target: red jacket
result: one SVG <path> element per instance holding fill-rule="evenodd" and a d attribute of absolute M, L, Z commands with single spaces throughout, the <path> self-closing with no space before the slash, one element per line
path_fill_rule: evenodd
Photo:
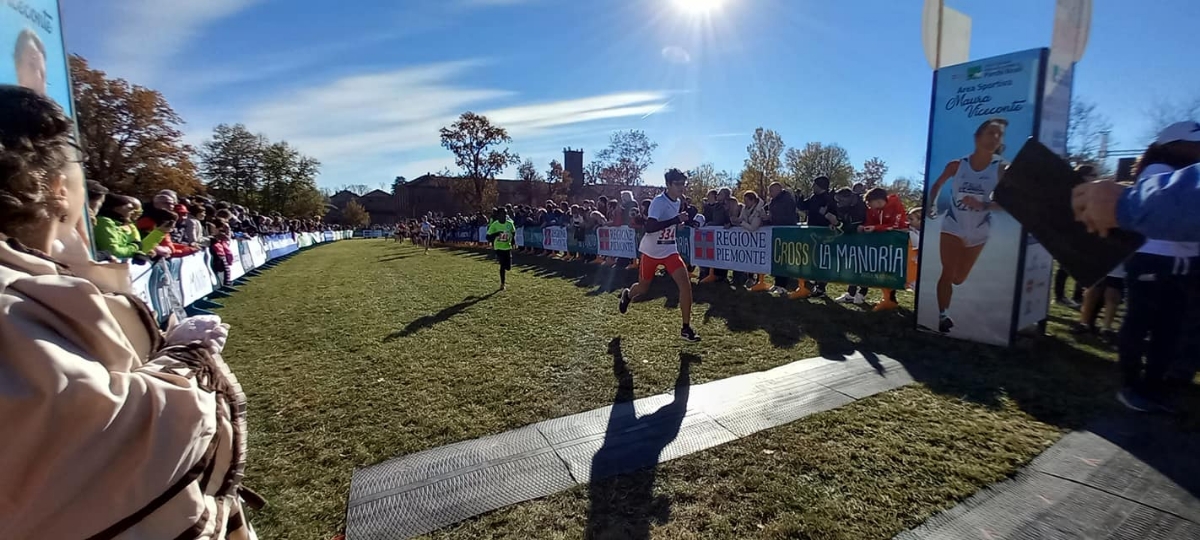
<path fill-rule="evenodd" d="M 878 210 L 869 208 L 864 226 L 869 227 L 874 227 L 874 231 L 899 230 L 908 229 L 909 225 L 905 208 L 897 195 L 892 194 L 888 196 L 886 204 L 883 208 Z"/>
<path fill-rule="evenodd" d="M 196 253 L 198 249 L 185 244 L 174 243 L 168 233 L 162 240 L 159 245 L 171 251 L 169 257 L 180 257 Z M 144 216 L 136 222 L 136 226 L 143 235 L 146 235 L 156 227 L 155 221 L 151 218 Z"/>

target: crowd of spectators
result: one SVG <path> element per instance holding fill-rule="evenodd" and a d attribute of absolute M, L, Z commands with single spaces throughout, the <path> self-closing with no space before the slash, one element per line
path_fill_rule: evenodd
<path fill-rule="evenodd" d="M 140 265 L 148 261 L 186 256 L 204 250 L 210 250 L 213 271 L 224 276 L 227 264 L 232 264 L 235 251 L 229 243 L 240 238 L 251 238 L 263 235 L 321 232 L 338 228 L 313 218 L 289 219 L 278 213 L 263 214 L 250 210 L 243 206 L 202 196 L 180 197 L 172 190 L 162 190 L 145 204 L 137 198 L 110 192 L 98 182 L 89 181 L 87 194 L 97 255 L 101 260 L 130 260 Z"/>

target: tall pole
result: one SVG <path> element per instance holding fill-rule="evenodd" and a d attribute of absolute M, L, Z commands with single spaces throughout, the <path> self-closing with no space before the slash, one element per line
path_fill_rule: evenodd
<path fill-rule="evenodd" d="M 935 71 L 940 69 L 942 42 L 942 37 L 945 1 L 946 0 L 939 0 L 938 10 L 937 33 L 937 39 L 935 57 Z"/>

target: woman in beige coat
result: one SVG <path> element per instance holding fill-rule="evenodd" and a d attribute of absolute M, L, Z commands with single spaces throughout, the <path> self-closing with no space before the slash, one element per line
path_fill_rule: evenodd
<path fill-rule="evenodd" d="M 228 331 L 216 317 L 186 319 L 163 336 L 146 306 L 130 294 L 101 290 L 96 282 L 74 276 L 72 270 L 47 254 L 63 252 L 62 241 L 73 236 L 82 217 L 85 195 L 79 152 L 71 140 L 72 125 L 55 103 L 29 90 L 13 86 L 0 86 L 0 425 L 4 426 L 5 441 L 0 449 L 0 539 L 151 538 L 253 539 L 254 535 L 242 513 L 243 501 L 262 502 L 240 487 L 245 460 L 245 402 L 240 387 L 220 356 Z"/>

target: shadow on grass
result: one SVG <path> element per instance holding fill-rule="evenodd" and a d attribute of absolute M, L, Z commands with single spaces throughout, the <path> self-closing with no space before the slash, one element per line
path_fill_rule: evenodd
<path fill-rule="evenodd" d="M 379 257 L 377 258 L 377 262 L 381 263 L 395 261 L 404 259 L 412 257 L 414 255 L 410 252 L 402 252 L 397 254 L 389 256 Z"/>
<path fill-rule="evenodd" d="M 1200 388 L 1193 384 L 1177 390 L 1182 410 L 1192 411 L 1190 416 L 1141 422 L 1122 421 L 1121 426 L 1143 426 L 1134 437 L 1129 429 L 1100 429 L 1107 422 L 1128 417 L 1113 398 L 1120 385 L 1115 362 L 1055 336 L 1022 337 L 1013 347 L 1003 348 L 961 341 L 917 330 L 913 313 L 907 309 L 876 313 L 854 306 L 839 305 L 826 298 L 796 301 L 712 284 L 694 287 L 694 298 L 705 324 L 722 323 L 733 332 L 765 331 L 773 347 L 790 348 L 811 337 L 821 356 L 839 361 L 861 351 L 878 373 L 884 371 L 875 352 L 900 362 L 915 380 L 935 393 L 997 409 L 1009 403 L 1036 420 L 1066 431 L 1098 427 L 1096 432 L 1129 451 L 1194 494 L 1200 497 L 1200 467 L 1181 467 L 1176 461 L 1192 459 L 1177 452 L 1153 451 L 1165 447 L 1180 448 L 1171 438 L 1181 432 L 1193 437 L 1200 428 Z M 556 260 L 532 255 L 517 255 L 514 265 L 541 277 L 565 279 L 595 295 L 619 290 L 637 279 L 633 271 Z M 668 278 L 657 279 L 642 302 L 665 298 L 664 307 L 671 308 L 677 305 L 676 287 Z M 459 256 L 470 258 L 483 257 L 470 250 L 459 250 Z M 1131 444 L 1162 437 L 1162 445 Z M 1072 322 L 1057 314 L 1051 321 Z M 1092 343 L 1084 338 L 1077 343 Z"/>
<path fill-rule="evenodd" d="M 660 452 L 678 436 L 686 414 L 690 389 L 690 366 L 701 361 L 698 356 L 681 353 L 679 372 L 675 382 L 673 400 L 650 414 L 638 418 L 635 410 L 633 377 L 625 361 L 621 348 L 621 337 L 616 337 L 609 343 L 609 352 L 613 357 L 613 371 L 617 384 L 616 394 L 609 415 L 603 445 L 592 458 L 589 486 L 589 506 L 585 537 L 589 540 L 615 538 L 638 540 L 649 539 L 651 523 L 666 523 L 670 515 L 670 499 L 664 496 L 654 497 L 653 491 Z"/>
<path fill-rule="evenodd" d="M 496 290 L 486 295 L 480 296 L 469 296 L 461 302 L 445 308 L 435 314 L 421 317 L 409 323 L 401 330 L 393 333 L 384 338 L 383 342 L 388 342 L 414 334 L 424 329 L 429 328 L 446 321 L 478 303 L 488 299 L 495 295 Z"/>

